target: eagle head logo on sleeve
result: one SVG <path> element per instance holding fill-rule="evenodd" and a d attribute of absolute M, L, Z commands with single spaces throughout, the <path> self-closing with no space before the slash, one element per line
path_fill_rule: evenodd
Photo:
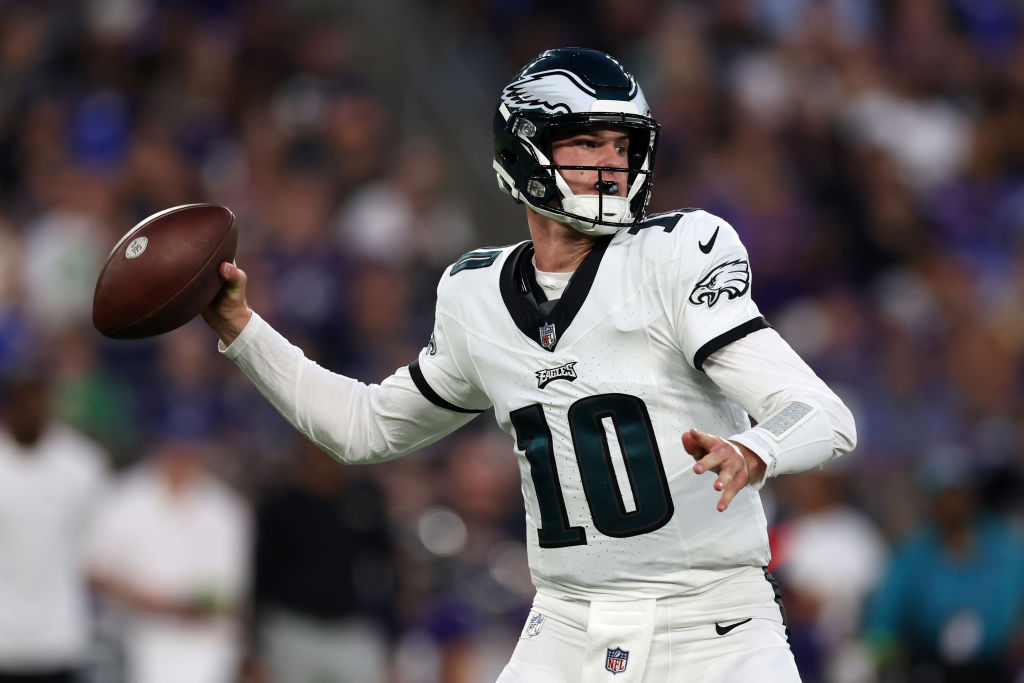
<path fill-rule="evenodd" d="M 697 283 L 689 297 L 689 303 L 696 305 L 706 304 L 710 308 L 716 304 L 724 293 L 729 299 L 735 299 L 746 293 L 749 287 L 750 278 L 749 263 L 745 260 L 734 260 L 722 264 L 716 267 Z"/>

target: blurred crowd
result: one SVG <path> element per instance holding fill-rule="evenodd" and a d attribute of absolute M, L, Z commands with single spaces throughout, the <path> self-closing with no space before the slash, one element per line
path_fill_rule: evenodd
<path fill-rule="evenodd" d="M 342 468 L 301 440 L 218 351 L 213 333 L 197 322 L 157 339 L 115 343 L 91 329 L 94 281 L 111 245 L 138 220 L 168 206 L 207 200 L 230 206 L 239 222 L 239 264 L 249 273 L 251 305 L 321 365 L 371 383 L 412 360 L 430 335 L 434 286 L 445 265 L 473 247 L 525 238 L 521 215 L 489 182 L 490 148 L 483 144 L 470 164 L 454 151 L 489 125 L 499 88 L 528 59 L 548 47 L 579 45 L 609 51 L 637 76 L 662 127 L 651 211 L 697 206 L 731 221 L 750 250 L 756 300 L 771 323 L 842 396 L 858 418 L 857 452 L 818 471 L 771 481 L 765 489 L 775 573 L 782 583 L 797 660 L 806 683 L 1024 681 L 1024 5 L 1018 0 L 414 0 L 345 3 L 224 0 L 0 0 L 0 614 L 0 676 L 83 668 L 94 683 L 374 681 L 468 683 L 493 680 L 515 643 L 531 598 L 518 478 L 509 440 L 482 419 L 423 453 L 376 466 Z M 457 83 L 411 45 L 445 45 L 444 60 L 461 65 Z M 74 596 L 77 579 L 88 580 L 88 604 Z"/>

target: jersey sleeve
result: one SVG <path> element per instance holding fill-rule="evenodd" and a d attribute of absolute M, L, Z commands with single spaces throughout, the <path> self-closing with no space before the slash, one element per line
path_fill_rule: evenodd
<path fill-rule="evenodd" d="M 434 326 L 429 342 L 421 351 L 417 359 L 409 367 L 410 374 L 418 390 L 434 405 L 458 413 L 477 414 L 489 408 L 492 404 L 486 394 L 481 390 L 473 362 L 468 351 L 466 328 L 456 316 L 458 291 L 445 274 L 439 284 Z"/>
<path fill-rule="evenodd" d="M 702 211 L 696 212 L 681 236 L 677 266 L 672 273 L 676 280 L 673 302 L 675 325 L 685 357 L 694 368 L 701 370 L 704 362 L 711 354 L 757 330 L 770 327 L 751 298 L 751 268 L 746 250 L 732 226 L 727 222 L 711 214 Z"/>
<path fill-rule="evenodd" d="M 475 415 L 443 409 L 426 399 L 415 384 L 408 368 L 402 367 L 380 384 L 365 384 L 323 368 L 305 357 L 301 350 L 290 343 L 254 313 L 252 319 L 230 346 L 222 349 L 252 381 L 257 388 L 286 419 L 312 441 L 339 460 L 348 463 L 365 463 L 381 461 L 400 456 L 430 444 L 471 420 Z"/>

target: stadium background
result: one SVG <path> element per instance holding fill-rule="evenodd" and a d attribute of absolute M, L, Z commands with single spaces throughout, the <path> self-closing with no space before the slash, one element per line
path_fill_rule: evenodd
<path fill-rule="evenodd" d="M 162 0 L 10 1 L 0 1 L 0 369 L 43 358 L 55 374 L 58 415 L 103 445 L 119 473 L 140 462 L 167 433 L 193 434 L 217 448 L 208 465 L 256 506 L 288 474 L 300 448 L 294 433 L 216 351 L 214 335 L 199 324 L 147 342 L 113 342 L 90 328 L 91 290 L 110 245 L 140 218 L 168 206 L 197 201 L 223 202 L 238 214 L 239 264 L 250 273 L 252 305 L 316 361 L 364 381 L 376 381 L 413 358 L 429 335 L 434 287 L 444 266 L 469 248 L 524 239 L 522 210 L 498 192 L 490 169 L 491 119 L 497 94 L 510 75 L 542 49 L 570 44 L 614 53 L 637 76 L 663 129 L 652 210 L 699 206 L 732 221 L 751 253 L 755 298 L 773 325 L 844 398 L 859 420 L 857 453 L 821 471 L 774 481 L 765 490 L 779 575 L 787 593 L 797 655 L 807 681 L 910 680 L 896 659 L 877 666 L 911 636 L 867 629 L 862 608 L 881 584 L 892 552 L 906 536 L 934 520 L 933 499 L 953 486 L 977 492 L 987 513 L 1021 530 L 1024 459 L 1021 382 L 1024 351 L 1024 4 L 1013 0 L 576 0 L 549 4 L 538 0 L 212 1 Z M 395 586 L 371 609 L 392 626 L 397 680 L 487 681 L 515 643 L 529 599 L 517 474 L 506 437 L 494 434 L 485 415 L 467 431 L 415 456 L 350 472 L 355 485 L 379 489 L 394 544 Z M 1023 662 L 1019 627 L 998 654 L 1020 670 Z M 1019 625 L 1022 598 L 1010 586 L 1004 600 Z M 836 554 L 808 539 L 839 539 Z"/>

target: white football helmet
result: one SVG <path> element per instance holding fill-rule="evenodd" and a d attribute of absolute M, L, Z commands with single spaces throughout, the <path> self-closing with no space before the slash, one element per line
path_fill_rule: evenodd
<path fill-rule="evenodd" d="M 653 165 L 660 127 L 651 115 L 644 95 L 633 77 L 614 59 L 605 53 L 582 48 L 562 48 L 544 52 L 526 65 L 502 91 L 494 120 L 495 154 L 493 164 L 500 187 L 518 201 L 527 203 L 535 210 L 588 235 L 611 234 L 640 220 L 649 199 L 653 182 Z M 560 131 L 574 131 L 587 126 L 624 128 L 629 134 L 628 168 L 588 166 L 559 167 L 552 163 L 551 141 L 560 137 Z M 598 176 L 594 194 L 580 195 L 573 193 L 560 170 L 597 170 Z M 612 172 L 627 172 L 628 186 L 625 197 L 618 196 L 616 184 L 601 175 Z"/>

